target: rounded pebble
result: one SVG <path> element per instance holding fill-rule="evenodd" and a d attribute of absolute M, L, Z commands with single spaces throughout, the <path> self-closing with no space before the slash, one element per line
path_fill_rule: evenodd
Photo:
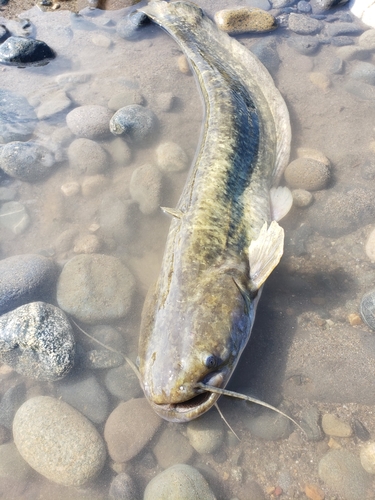
<path fill-rule="evenodd" d="M 330 451 L 320 460 L 318 470 L 320 478 L 326 483 L 327 487 L 332 489 L 336 493 L 346 499 L 355 500 L 363 500 L 368 495 L 371 482 L 371 476 L 367 474 L 361 465 L 360 459 L 347 450 L 339 449 Z"/>
<path fill-rule="evenodd" d="M 196 419 L 188 423 L 187 430 L 187 436 L 191 445 L 198 453 L 203 454 L 213 453 L 219 449 L 222 445 L 224 440 L 224 434 L 223 421 L 217 413 L 211 412 L 205 414 L 198 419 Z"/>
<path fill-rule="evenodd" d="M 186 438 L 179 431 L 167 427 L 160 435 L 156 444 L 153 449 L 153 453 L 155 456 L 159 465 L 164 469 L 179 463 L 188 463 L 192 458 L 194 454 L 194 449 Z"/>
<path fill-rule="evenodd" d="M 284 174 L 285 180 L 290 187 L 310 191 L 320 190 L 326 188 L 331 178 L 330 170 L 325 164 L 310 158 L 298 158 L 291 162 L 286 168 Z"/>
<path fill-rule="evenodd" d="M 185 464 L 176 464 L 159 474 L 148 483 L 144 493 L 144 500 L 163 500 L 173 498 L 180 500 L 216 500 L 207 482 L 197 469 Z"/>
<path fill-rule="evenodd" d="M 108 149 L 114 163 L 119 166 L 122 167 L 128 166 L 131 163 L 132 155 L 130 147 L 127 144 L 121 137 L 113 139 L 110 144 Z"/>
<path fill-rule="evenodd" d="M 302 147 L 297 149 L 296 153 L 298 158 L 303 157 L 310 158 L 322 163 L 328 167 L 330 168 L 331 166 L 331 162 L 321 151 L 311 148 Z"/>
<path fill-rule="evenodd" d="M 26 388 L 24 383 L 20 383 L 8 389 L 3 396 L 1 400 L 0 407 L 0 426 L 7 429 L 11 429 L 14 416 L 17 410 L 25 400 L 26 392 Z"/>
<path fill-rule="evenodd" d="M 363 447 L 360 452 L 360 459 L 362 466 L 365 470 L 367 472 L 370 474 L 375 474 L 375 442 L 370 442 Z"/>
<path fill-rule="evenodd" d="M 53 305 L 41 302 L 33 302 L 24 305 L 0 317 L 1 342 L 0 351 L 0 360 L 13 368 L 19 373 L 34 379 L 49 381 L 55 381 L 67 375 L 73 366 L 75 350 L 75 342 L 71 326 L 65 314 L 59 309 Z"/>
<path fill-rule="evenodd" d="M 124 364 L 124 358 L 120 353 L 116 353 L 108 350 L 102 349 L 100 350 L 94 349 L 85 353 L 82 363 L 84 368 L 91 370 L 105 369 L 116 368 Z"/>
<path fill-rule="evenodd" d="M 127 138 L 136 143 L 140 143 L 150 137 L 156 126 L 156 117 L 151 110 L 139 105 L 133 104 L 119 109 L 113 116 L 110 121 L 110 131 L 115 135 L 123 135 Z"/>
<path fill-rule="evenodd" d="M 185 56 L 184 53 L 177 58 L 177 65 L 180 72 L 184 74 L 189 75 L 191 74 L 191 72 L 188 60 Z"/>
<path fill-rule="evenodd" d="M 118 198 L 111 196 L 104 196 L 101 202 L 99 210 L 99 221 L 101 230 L 105 236 L 112 238 L 116 241 L 122 243 L 128 239 L 130 234 L 129 223 L 129 218 L 130 207 L 129 203 L 123 201 Z"/>
<path fill-rule="evenodd" d="M 269 13 L 261 9 L 257 8 L 237 7 L 239 8 L 221 10 L 215 13 L 214 19 L 219 29 L 228 33 L 235 34 L 250 32 L 267 32 L 277 28 L 277 23 L 275 18 Z"/>
<path fill-rule="evenodd" d="M 350 425 L 336 417 L 335 415 L 329 414 L 323 414 L 322 419 L 322 427 L 325 434 L 330 436 L 339 437 L 350 437 L 353 433 Z"/>
<path fill-rule="evenodd" d="M 34 254 L 26 254 L 14 256 L 0 260 L 0 315 L 29 302 L 47 299 L 51 294 L 55 286 L 57 275 L 57 269 L 53 261 L 40 255 Z"/>
<path fill-rule="evenodd" d="M 308 441 L 318 441 L 322 440 L 324 436 L 321 428 L 319 424 L 320 414 L 317 408 L 313 407 L 309 407 L 304 409 L 301 415 L 301 426 L 305 431 Z"/>
<path fill-rule="evenodd" d="M 373 330 L 375 330 L 375 290 L 371 290 L 371 291 L 364 294 L 361 300 L 360 306 L 360 310 L 361 316 L 364 322 Z"/>
<path fill-rule="evenodd" d="M 131 304 L 135 282 L 129 270 L 115 257 L 97 254 L 90 255 L 78 255 L 66 263 L 59 278 L 57 286 L 57 302 L 62 309 L 84 323 L 93 324 L 103 321 L 112 321 L 124 317 L 129 310 Z"/>
<path fill-rule="evenodd" d="M 78 238 L 75 242 L 73 249 L 74 253 L 81 254 L 91 254 L 98 253 L 102 246 L 102 242 L 94 233 L 89 235 L 85 235 Z"/>
<path fill-rule="evenodd" d="M 104 378 L 104 382 L 108 391 L 117 398 L 124 401 L 125 401 L 142 396 L 142 390 L 138 379 L 129 365 L 126 363 L 116 368 L 109 369 Z"/>
<path fill-rule="evenodd" d="M 173 142 L 166 142 L 158 145 L 156 152 L 157 164 L 160 170 L 164 172 L 178 172 L 184 170 L 188 165 L 188 158 L 184 150 L 177 144 Z"/>
<path fill-rule="evenodd" d="M 119 474 L 112 480 L 109 491 L 109 500 L 136 500 L 140 499 L 137 487 L 135 481 L 126 473 L 123 472 Z"/>
<path fill-rule="evenodd" d="M 93 139 L 101 138 L 109 134 L 109 122 L 113 113 L 104 106 L 96 105 L 84 105 L 76 108 L 69 112 L 66 118 L 66 121 L 69 128 L 75 135 L 82 138 Z"/>
<path fill-rule="evenodd" d="M 302 36 L 294 35 L 289 38 L 287 44 L 297 52 L 303 55 L 312 55 L 316 53 L 320 45 L 319 41 L 316 37 L 312 36 Z"/>
<path fill-rule="evenodd" d="M 32 182 L 42 179 L 50 173 L 55 163 L 55 159 L 53 153 L 43 146 L 35 142 L 23 142 L 15 141 L 4 145 L 0 150 L 0 168 L 10 176 L 23 181 Z"/>
<path fill-rule="evenodd" d="M 309 78 L 312 84 L 318 88 L 324 91 L 328 91 L 326 90 L 331 86 L 331 82 L 328 76 L 323 73 L 319 72 L 312 72 L 310 73 L 309 74 Z"/>
<path fill-rule="evenodd" d="M 260 416 L 254 417 L 250 417 L 245 421 L 245 425 L 249 430 L 252 435 L 261 439 L 273 441 L 287 438 L 292 433 L 293 429 L 291 421 L 285 417 L 270 410 L 268 410 L 263 412 Z"/>
<path fill-rule="evenodd" d="M 145 101 L 144 97 L 139 91 L 135 90 L 124 90 L 124 91 L 117 93 L 112 96 L 108 102 L 108 108 L 114 111 L 116 111 L 126 106 L 135 104 L 139 105 L 143 105 Z"/>
<path fill-rule="evenodd" d="M 375 65 L 367 62 L 358 62 L 351 71 L 350 76 L 352 78 L 363 81 L 363 82 L 371 85 L 375 85 Z"/>
<path fill-rule="evenodd" d="M 84 197 L 91 198 L 103 193 L 109 183 L 109 179 L 103 175 L 99 174 L 95 175 L 87 176 L 82 180 L 81 190 Z"/>
<path fill-rule="evenodd" d="M 63 184 L 60 188 L 64 196 L 68 198 L 79 194 L 81 189 L 79 183 L 74 181 L 73 181 Z"/>
<path fill-rule="evenodd" d="M 101 173 L 105 171 L 108 164 L 107 153 L 100 145 L 90 139 L 78 138 L 71 143 L 68 149 L 69 164 L 73 171 L 79 174 L 83 174 L 92 175 Z"/>
<path fill-rule="evenodd" d="M 16 414 L 13 425 L 13 433 L 16 446 L 21 455 L 31 467 L 51 481 L 67 486 L 81 486 L 94 477 L 101 471 L 106 459 L 106 453 L 105 444 L 93 425 L 82 415 L 76 410 L 64 402 L 47 396 L 38 396 L 27 401 L 20 407 Z"/>
<path fill-rule="evenodd" d="M 322 23 L 318 20 L 308 16 L 307 15 L 291 13 L 288 20 L 288 28 L 295 33 L 302 35 L 313 35 L 319 32 L 322 28 Z"/>
<path fill-rule="evenodd" d="M 309 191 L 302 189 L 296 189 L 292 191 L 293 203 L 296 206 L 300 208 L 304 208 L 309 206 L 312 202 L 313 200 L 313 196 Z"/>
<path fill-rule="evenodd" d="M 134 170 L 130 181 L 129 189 L 132 199 L 138 203 L 140 211 L 144 214 L 147 215 L 151 214 L 158 210 L 160 206 L 160 202 L 162 181 L 162 176 L 158 168 L 150 164 L 146 164 L 139 167 Z"/>
<path fill-rule="evenodd" d="M 358 41 L 358 45 L 365 49 L 371 50 L 375 50 L 375 29 L 370 29 L 366 31 L 359 36 Z"/>
<path fill-rule="evenodd" d="M 139 34 L 141 27 L 148 22 L 148 17 L 144 13 L 135 11 L 124 17 L 121 18 L 117 24 L 116 29 L 118 35 L 123 38 L 129 40 L 136 38 Z"/>
<path fill-rule="evenodd" d="M 109 454 L 115 462 L 125 462 L 131 459 L 139 453 L 148 443 L 154 435 L 163 421 L 157 416 L 145 398 L 139 398 L 130 400 L 119 405 L 113 411 L 107 419 L 104 430 L 104 437 L 107 444 Z"/>

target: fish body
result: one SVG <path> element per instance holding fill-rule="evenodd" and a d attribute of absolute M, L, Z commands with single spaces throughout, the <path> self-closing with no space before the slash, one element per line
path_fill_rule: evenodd
<path fill-rule="evenodd" d="M 198 152 L 177 207 L 168 211 L 173 214 L 158 282 L 149 292 L 143 309 L 139 347 L 139 370 L 145 395 L 156 412 L 168 421 L 189 421 L 207 411 L 220 396 L 197 387 L 198 382 L 217 387 L 225 387 L 250 336 L 263 281 L 255 276 L 262 273 L 265 247 L 261 245 L 260 258 L 256 246 L 261 234 L 263 243 L 269 239 L 268 233 L 260 230 L 271 221 L 270 188 L 277 183 L 289 158 L 290 138 L 289 116 L 285 103 L 264 66 L 238 42 L 219 30 L 197 5 L 187 2 L 172 2 L 156 1 L 140 10 L 167 31 L 177 42 L 187 57 L 201 89 L 206 107 L 204 128 Z M 254 267 L 261 270 L 252 273 Z M 255 265 L 251 263 L 252 252 Z"/>

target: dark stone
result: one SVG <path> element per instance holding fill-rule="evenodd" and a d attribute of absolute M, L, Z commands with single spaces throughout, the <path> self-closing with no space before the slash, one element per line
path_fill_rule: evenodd
<path fill-rule="evenodd" d="M 141 27 L 148 23 L 149 19 L 144 13 L 136 11 L 137 12 L 133 12 L 120 20 L 117 25 L 116 30 L 119 36 L 125 39 L 133 39 L 139 36 L 139 31 Z"/>
<path fill-rule="evenodd" d="M 354 434 L 362 441 L 368 441 L 371 437 L 370 433 L 361 421 L 356 418 L 353 419 L 353 424 Z"/>
<path fill-rule="evenodd" d="M 43 256 L 31 254 L 26 254 L 7 258 L 0 261 L 0 314 L 3 314 L 24 304 L 34 301 L 51 299 L 51 295 L 55 288 L 57 277 L 57 269 L 53 261 Z"/>
<path fill-rule="evenodd" d="M 17 36 L 12 36 L 0 45 L 0 63 L 21 67 L 32 66 L 42 66 L 47 64 L 56 57 L 52 49 L 43 41 Z"/>
<path fill-rule="evenodd" d="M 7 29 L 4 25 L 0 25 L 0 43 L 4 42 L 10 35 L 9 31 Z M 1 2 L 0 4 L 1 6 Z"/>
<path fill-rule="evenodd" d="M 75 343 L 72 328 L 65 314 L 55 306 L 41 302 L 34 302 L 22 306 L 0 317 L 0 361 L 10 366 L 19 373 L 31 378 L 44 381 L 54 381 L 62 378 L 67 375 L 73 366 L 75 349 Z"/>
<path fill-rule="evenodd" d="M 291 47 L 301 54 L 304 55 L 311 55 L 317 52 L 318 48 L 320 44 L 319 40 L 312 36 L 300 36 L 296 35 L 291 37 L 290 37 L 287 43 Z"/>
<path fill-rule="evenodd" d="M 156 117 L 152 111 L 140 105 L 134 104 L 119 109 L 112 117 L 110 121 L 110 130 L 115 135 L 123 135 L 133 141 L 139 143 L 148 138 L 154 130 L 156 123 Z"/>
<path fill-rule="evenodd" d="M 135 500 L 140 498 L 136 485 L 134 481 L 128 474 L 124 473 L 120 473 L 112 480 L 109 491 L 109 500 Z"/>
<path fill-rule="evenodd" d="M 55 163 L 55 158 L 52 152 L 43 146 L 33 141 L 25 142 L 16 141 L 8 143 L 1 148 L 0 153 L 0 167 L 5 173 L 14 178 L 27 182 L 34 182 L 42 179 L 50 173 Z"/>
<path fill-rule="evenodd" d="M 8 429 L 12 430 L 13 419 L 15 414 L 17 410 L 25 400 L 26 396 L 26 388 L 24 383 L 21 383 L 7 390 L 4 395 L 1 401 L 0 406 L 0 424 Z"/>
<path fill-rule="evenodd" d="M 344 4 L 348 3 L 349 0 L 311 0 L 310 4 L 311 2 L 312 8 L 314 13 L 323 12 L 327 11 L 333 8 L 344 5 Z"/>
<path fill-rule="evenodd" d="M 373 291 L 368 292 L 362 297 L 360 305 L 360 311 L 363 321 L 373 330 L 375 330 L 375 290 L 371 290 Z"/>
<path fill-rule="evenodd" d="M 25 140 L 34 130 L 37 120 L 36 114 L 28 102 L 26 98 L 21 95 L 5 89 L 0 89 L 0 143 L 5 143 L 18 140 Z"/>

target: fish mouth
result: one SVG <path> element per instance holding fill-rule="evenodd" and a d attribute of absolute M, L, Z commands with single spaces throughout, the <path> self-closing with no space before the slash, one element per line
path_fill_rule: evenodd
<path fill-rule="evenodd" d="M 188 422 L 200 416 L 211 408 L 216 402 L 220 395 L 204 391 L 190 399 L 179 403 L 157 404 L 152 401 L 149 401 L 153 409 L 159 416 L 168 421 L 173 422 Z"/>

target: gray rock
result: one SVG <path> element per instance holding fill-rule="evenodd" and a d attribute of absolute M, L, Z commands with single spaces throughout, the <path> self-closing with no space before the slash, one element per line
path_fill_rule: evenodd
<path fill-rule="evenodd" d="M 0 360 L 13 368 L 18 372 L 28 377 L 40 380 L 55 381 L 67 375 L 73 366 L 75 349 L 75 343 L 72 329 L 68 320 L 63 312 L 55 306 L 41 302 L 34 302 L 22 306 L 0 317 Z"/>
<path fill-rule="evenodd" d="M 28 102 L 26 98 L 21 95 L 5 89 L 0 89 L 0 143 L 6 143 L 11 141 L 24 140 L 33 132 L 37 122 L 37 118 L 34 109 Z"/>
<path fill-rule="evenodd" d="M 137 486 L 134 480 L 127 474 L 123 472 L 119 474 L 112 480 L 109 491 L 109 500 L 137 500 L 141 498 L 139 494 Z"/>
<path fill-rule="evenodd" d="M 115 368 L 120 366 L 124 363 L 124 359 L 122 355 L 118 353 L 113 352 L 104 349 L 100 350 L 95 349 L 85 353 L 82 363 L 84 368 L 92 370 L 105 369 Z"/>
<path fill-rule="evenodd" d="M 5 227 L 11 230 L 15 235 L 21 234 L 27 229 L 30 223 L 30 217 L 24 205 L 19 202 L 15 201 L 11 201 L 3 204 L 0 210 L 0 224 Z"/>
<path fill-rule="evenodd" d="M 57 302 L 61 308 L 84 323 L 93 324 L 104 321 L 112 321 L 124 317 L 129 310 L 134 290 L 135 281 L 129 270 L 115 257 L 97 254 L 90 255 L 79 255 L 71 259 L 64 267 L 57 284 Z"/>
<path fill-rule="evenodd" d="M 22 457 L 13 442 L 0 445 L 0 478 L 7 479 L 11 479 L 17 481 L 22 481 L 28 478 L 32 475 L 33 471 L 27 463 Z"/>
<path fill-rule="evenodd" d="M 110 347 L 115 350 L 120 352 L 124 352 L 125 346 L 125 339 L 121 333 L 113 327 L 108 325 L 95 325 L 89 332 L 92 337 L 100 342 L 106 346 Z M 93 348 L 101 348 L 94 340 L 89 340 L 88 345 Z"/>
<path fill-rule="evenodd" d="M 360 459 L 362 467 L 370 474 L 375 474 L 375 444 L 374 442 L 370 442 L 365 445 L 365 446 L 361 448 L 360 455 Z"/>
<path fill-rule="evenodd" d="M 162 93 L 158 93 L 155 97 L 155 103 L 159 111 L 166 112 L 167 112 L 171 111 L 174 105 L 175 101 L 175 97 L 173 93 L 171 92 L 160 92 Z"/>
<path fill-rule="evenodd" d="M 40 396 L 28 400 L 20 407 L 16 414 L 13 425 L 13 433 L 16 446 L 21 455 L 31 467 L 51 481 L 67 486 L 81 486 L 94 477 L 101 471 L 106 459 L 106 451 L 104 442 L 92 424 L 76 410 L 64 402 L 50 397 Z"/>
<path fill-rule="evenodd" d="M 105 196 L 102 200 L 99 209 L 99 221 L 102 233 L 106 236 L 112 238 L 118 242 L 123 243 L 129 239 L 130 233 L 129 221 L 130 217 L 130 206 L 128 202 L 124 202 L 118 198 L 111 196 Z"/>
<path fill-rule="evenodd" d="M 54 290 L 57 278 L 57 269 L 53 261 L 40 255 L 28 254 L 6 258 L 0 261 L 0 314 L 3 314 L 22 305 L 32 301 L 45 300 L 50 297 Z"/>
<path fill-rule="evenodd" d="M 363 226 L 372 223 L 375 215 L 375 205 L 372 191 L 369 189 L 359 188 L 349 189 L 345 192 L 339 192 L 329 191 L 322 193 L 318 201 L 312 205 L 308 212 L 308 216 L 310 224 L 316 231 L 323 235 L 335 238 L 354 231 Z"/>
<path fill-rule="evenodd" d="M 170 427 L 167 427 L 160 435 L 156 444 L 153 449 L 153 452 L 159 465 L 164 469 L 176 464 L 183 463 L 188 463 L 192 458 L 194 454 L 194 449 L 186 438 L 177 430 Z"/>
<path fill-rule="evenodd" d="M 358 35 L 363 32 L 363 28 L 358 25 L 354 23 L 348 22 L 336 22 L 334 23 L 326 24 L 325 30 L 329 36 L 350 35 Z"/>
<path fill-rule="evenodd" d="M 134 104 L 119 109 L 113 116 L 110 121 L 110 131 L 115 135 L 122 135 L 126 138 L 136 143 L 140 143 L 148 139 L 155 130 L 156 122 L 156 117 L 152 111 L 140 105 Z"/>
<path fill-rule="evenodd" d="M 69 164 L 73 171 L 79 174 L 93 175 L 101 173 L 107 169 L 108 163 L 107 153 L 98 143 L 86 138 L 78 138 L 71 143 L 68 149 Z"/>
<path fill-rule="evenodd" d="M 336 7 L 341 6 L 347 3 L 350 0 L 310 0 L 312 5 L 313 11 L 315 13 L 325 12 L 332 8 Z"/>
<path fill-rule="evenodd" d="M 350 500 L 363 500 L 370 493 L 371 481 L 371 476 L 362 468 L 360 459 L 348 451 L 343 449 L 338 450 L 331 450 L 320 460 L 318 472 L 320 477 L 328 487 L 344 498 Z"/>
<path fill-rule="evenodd" d="M 341 58 L 337 57 L 335 57 L 330 64 L 329 68 L 329 72 L 332 74 L 342 74 L 344 70 L 344 62 Z"/>
<path fill-rule="evenodd" d="M 130 182 L 129 189 L 132 199 L 138 203 L 140 211 L 144 214 L 147 215 L 154 213 L 160 208 L 160 204 L 162 181 L 162 176 L 159 169 L 153 165 L 149 164 L 146 164 L 136 168 L 133 172 Z"/>
<path fill-rule="evenodd" d="M 306 14 L 311 12 L 311 7 L 310 3 L 304 0 L 300 0 L 297 5 L 297 8 L 299 12 L 304 13 Z"/>
<path fill-rule="evenodd" d="M 258 58 L 266 67 L 270 72 L 276 71 L 278 68 L 280 63 L 280 59 L 277 50 L 276 39 L 267 37 L 260 40 L 253 44 L 250 48 L 251 52 L 258 57 Z"/>
<path fill-rule="evenodd" d="M 371 290 L 371 291 L 364 294 L 361 300 L 360 306 L 360 310 L 361 316 L 364 322 L 373 330 L 375 330 L 375 290 Z"/>
<path fill-rule="evenodd" d="M 42 66 L 48 64 L 51 60 L 55 58 L 55 53 L 45 42 L 38 40 L 17 36 L 10 36 L 0 46 L 0 63 L 21 67 L 32 66 Z"/>
<path fill-rule="evenodd" d="M 358 39 L 358 43 L 362 48 L 370 50 L 374 50 L 375 48 L 375 29 L 370 29 L 362 33 Z"/>
<path fill-rule="evenodd" d="M 375 85 L 375 65 L 367 62 L 358 62 L 354 67 L 350 73 L 350 77 L 364 82 L 371 85 Z"/>
<path fill-rule="evenodd" d="M 185 464 L 176 464 L 159 474 L 148 483 L 144 493 L 144 500 L 163 500 L 167 498 L 173 498 L 187 500 L 216 500 L 207 482 L 197 469 Z"/>
<path fill-rule="evenodd" d="M 256 437 L 266 440 L 274 441 L 287 438 L 293 431 L 293 426 L 291 421 L 285 417 L 271 410 L 264 410 L 261 415 L 255 417 L 251 416 L 244 422 L 250 433 Z"/>
<path fill-rule="evenodd" d="M 131 400 L 129 399 L 140 397 L 142 394 L 142 390 L 140 385 L 138 379 L 129 365 L 125 362 L 122 366 L 108 370 L 105 376 L 104 381 L 107 389 L 112 395 L 121 400 L 126 401 Z"/>
<path fill-rule="evenodd" d="M 190 422 L 187 427 L 187 436 L 192 447 L 200 454 L 206 454 L 213 453 L 221 447 L 224 441 L 225 436 L 223 422 L 218 413 L 214 412 L 210 412 L 201 416 L 201 417 Z"/>
<path fill-rule="evenodd" d="M 97 139 L 109 135 L 109 122 L 113 113 L 104 106 L 96 105 L 84 105 L 76 108 L 69 112 L 66 118 L 66 121 L 69 128 L 76 136 L 89 139 Z"/>
<path fill-rule="evenodd" d="M 311 406 L 303 410 L 301 416 L 302 419 L 300 425 L 305 431 L 308 441 L 321 441 L 324 437 L 321 427 L 319 425 L 319 420 L 320 416 L 319 412 L 316 407 Z"/>
<path fill-rule="evenodd" d="M 137 38 L 140 33 L 140 28 L 149 21 L 147 16 L 141 12 L 136 11 L 120 19 L 116 27 L 117 34 L 121 37 L 128 40 Z"/>
<path fill-rule="evenodd" d="M 173 142 L 166 142 L 159 145 L 156 150 L 157 164 L 159 168 L 162 172 L 178 172 L 184 170 L 188 165 L 188 159 L 187 155 L 183 149 L 177 144 Z"/>
<path fill-rule="evenodd" d="M 343 46 L 354 45 L 354 39 L 348 36 L 335 36 L 337 37 L 333 37 L 330 39 L 330 43 L 334 46 L 338 46 L 339 47 Z"/>
<path fill-rule="evenodd" d="M 287 183 L 292 189 L 303 189 L 309 191 L 321 190 L 327 187 L 331 177 L 330 168 L 324 163 L 312 158 L 302 157 L 291 162 L 285 169 L 284 176 Z"/>
<path fill-rule="evenodd" d="M 8 389 L 5 393 L 1 400 L 0 407 L 0 424 L 8 429 L 12 428 L 13 419 L 15 414 L 17 410 L 25 400 L 26 392 L 26 388 L 24 383 L 22 383 Z"/>
<path fill-rule="evenodd" d="M 361 81 L 354 80 L 348 79 L 344 85 L 345 90 L 350 93 L 359 98 L 365 100 L 375 102 L 375 89 L 373 85 L 370 85 Z"/>
<path fill-rule="evenodd" d="M 347 61 L 354 60 L 364 60 L 369 58 L 371 54 L 371 52 L 367 49 L 365 49 L 359 46 L 355 45 L 356 46 L 346 46 L 338 48 L 336 53 L 338 57 L 342 58 L 342 59 Z"/>
<path fill-rule="evenodd" d="M 94 375 L 76 375 L 71 375 L 55 385 L 58 395 L 66 402 L 88 418 L 88 419 L 97 424 L 103 423 L 109 414 L 109 399 L 106 392 L 96 379 Z"/>
<path fill-rule="evenodd" d="M 327 413 L 322 415 L 322 428 L 325 434 L 331 436 L 346 438 L 350 437 L 353 433 L 351 426 L 348 423 L 343 421 L 334 415 Z"/>
<path fill-rule="evenodd" d="M 323 26 L 320 21 L 306 15 L 301 14 L 297 14 L 291 13 L 289 16 L 288 24 L 288 28 L 292 31 L 298 34 L 303 35 L 312 35 L 317 33 L 321 30 Z"/>
<path fill-rule="evenodd" d="M 117 406 L 109 416 L 105 425 L 104 432 L 104 438 L 107 444 L 109 454 L 115 462 L 125 462 L 136 456 L 150 441 L 160 426 L 162 421 L 153 410 L 145 398 L 132 399 Z"/>
<path fill-rule="evenodd" d="M 53 154 L 50 150 L 39 144 L 31 141 L 25 142 L 14 141 L 6 144 L 0 150 L 0 168 L 10 176 L 24 181 L 31 182 L 37 181 L 47 176 L 51 171 L 55 163 L 55 158 Z"/>
<path fill-rule="evenodd" d="M 315 37 L 309 36 L 293 36 L 288 39 L 288 45 L 299 53 L 303 55 L 311 55 L 316 53 L 321 43 Z"/>
<path fill-rule="evenodd" d="M 267 11 L 271 9 L 271 5 L 269 1 L 270 0 L 246 0 L 245 2 L 247 6 L 255 8 L 263 9 L 261 10 Z"/>

